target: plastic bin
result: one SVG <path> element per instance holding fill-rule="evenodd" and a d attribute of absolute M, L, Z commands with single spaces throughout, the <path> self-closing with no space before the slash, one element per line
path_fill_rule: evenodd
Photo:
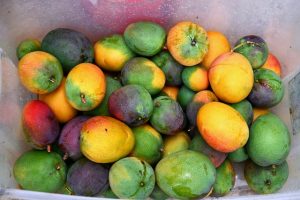
<path fill-rule="evenodd" d="M 1 1 L 0 4 L 0 120 L 0 199 L 80 199 L 85 200 L 94 198 L 59 195 L 19 190 L 12 174 L 12 167 L 17 157 L 28 148 L 23 139 L 21 123 L 21 113 L 24 103 L 36 96 L 29 93 L 20 85 L 17 74 L 15 49 L 20 41 L 26 38 L 41 38 L 49 31 L 58 27 L 72 28 L 81 31 L 94 41 L 106 35 L 117 32 L 121 33 L 128 23 L 139 20 L 152 20 L 160 23 L 167 29 L 178 21 L 189 20 L 199 23 L 208 30 L 217 30 L 223 32 L 229 39 L 232 44 L 240 37 L 249 34 L 260 35 L 267 41 L 270 51 L 276 55 L 281 61 L 284 80 L 286 91 L 284 100 L 272 110 L 286 122 L 291 132 L 292 140 L 292 149 L 288 158 L 290 174 L 288 181 L 278 193 L 270 195 L 257 195 L 249 191 L 240 168 L 235 188 L 225 199 L 300 199 L 300 139 L 300 74 L 298 74 L 300 67 L 300 0 L 287 0 L 283 1 L 267 0 L 262 1 L 256 0 L 225 1 L 221 0 L 108 0 L 53 0 L 49 1 L 35 0 L 23 1 L 19 0 Z"/>

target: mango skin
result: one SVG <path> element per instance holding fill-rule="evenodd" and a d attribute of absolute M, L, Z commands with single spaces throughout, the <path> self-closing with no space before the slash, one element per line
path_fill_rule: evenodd
<path fill-rule="evenodd" d="M 198 129 L 202 136 L 205 141 L 213 148 L 219 151 L 226 153 L 234 151 L 239 148 L 245 145 L 248 139 L 249 135 L 249 129 L 247 124 L 243 117 L 240 114 L 240 113 L 228 105 L 220 102 L 211 102 L 202 106 L 199 111 L 197 115 L 197 121 Z"/>
<path fill-rule="evenodd" d="M 126 157 L 114 163 L 111 168 L 109 172 L 109 183 L 112 190 L 114 194 L 116 194 L 119 198 L 126 199 L 146 199 L 152 192 L 154 188 L 155 184 L 155 176 L 154 171 L 150 165 L 146 162 L 138 159 L 134 157 Z"/>
<path fill-rule="evenodd" d="M 209 159 L 205 155 L 198 152 L 193 151 L 189 150 L 185 150 L 170 155 L 160 160 L 155 169 L 156 179 L 157 183 L 160 188 L 164 192 L 171 197 L 178 199 L 191 199 L 198 198 L 206 195 L 210 191 L 212 186 L 215 181 L 216 175 L 216 170 L 214 166 Z"/>
<path fill-rule="evenodd" d="M 92 116 L 97 116 L 101 115 L 104 116 L 108 116 L 112 115 L 109 113 L 108 105 L 108 101 L 111 94 L 116 90 L 122 87 L 120 80 L 119 81 L 117 77 L 108 76 L 110 75 L 105 75 L 106 85 L 105 95 L 102 101 L 97 107 L 92 110 L 84 112 L 84 114 Z"/>
<path fill-rule="evenodd" d="M 105 116 L 95 116 L 86 121 L 83 125 L 80 136 L 80 149 L 83 155 L 93 162 L 100 163 L 109 163 L 114 162 L 126 156 L 131 152 L 134 147 L 135 141 L 134 136 L 131 129 L 124 123 L 118 120 L 111 117 Z"/>
<path fill-rule="evenodd" d="M 160 134 L 154 128 L 147 124 L 132 128 L 135 138 L 135 144 L 134 148 L 130 154 L 131 156 L 136 157 L 149 163 L 149 164 L 153 164 L 157 162 L 161 157 L 161 152 L 163 145 L 163 140 Z"/>
<path fill-rule="evenodd" d="M 92 162 L 85 158 L 82 158 L 74 163 L 70 168 L 68 171 L 67 178 L 67 185 L 70 189 L 74 195 L 91 196 L 93 196 L 97 194 L 108 187 L 108 176 L 109 170 L 103 166 L 103 165 Z"/>
<path fill-rule="evenodd" d="M 288 179 L 289 173 L 288 163 L 285 161 L 279 165 L 274 165 L 263 167 L 260 166 L 255 164 L 255 163 L 250 160 L 248 160 L 245 165 L 244 172 L 244 176 L 246 180 L 249 187 L 255 192 L 261 194 L 269 194 L 274 193 L 281 189 Z"/>
<path fill-rule="evenodd" d="M 109 36 L 102 39 L 95 43 L 94 47 L 95 55 L 95 63 L 103 69 L 105 70 L 112 71 L 120 71 L 128 60 L 135 56 L 135 54 L 127 47 L 125 42 L 123 36 L 118 34 L 114 34 L 114 35 Z"/>
<path fill-rule="evenodd" d="M 214 165 L 216 167 L 218 167 L 223 163 L 227 156 L 227 154 L 222 152 L 217 151 L 208 145 L 202 137 L 200 133 L 199 133 L 197 129 L 194 129 L 193 132 L 194 132 L 194 136 L 189 146 L 189 149 L 195 151 L 205 154 L 211 161 Z"/>
<path fill-rule="evenodd" d="M 141 22 L 132 23 L 127 26 L 124 32 L 124 38 L 127 45 L 132 51 L 140 55 L 145 56 L 152 56 L 156 54 L 160 51 L 161 51 L 165 43 L 166 37 L 166 33 L 164 29 L 158 24 L 153 22 L 147 21 L 139 21 Z"/>
<path fill-rule="evenodd" d="M 18 74 L 21 82 L 26 89 L 33 93 L 40 94 L 45 94 L 53 91 L 58 88 L 63 78 L 63 74 L 62 67 L 60 63 L 57 58 L 50 54 L 42 51 L 35 51 L 29 53 L 24 56 L 20 60 L 18 64 Z"/>
<path fill-rule="evenodd" d="M 159 132 L 163 134 L 171 135 L 176 133 L 183 129 L 186 123 L 186 120 L 185 115 L 183 111 L 178 102 L 177 102 L 169 97 L 165 96 L 160 96 L 154 99 L 154 108 L 153 113 L 150 119 L 150 122 L 153 127 Z"/>
<path fill-rule="evenodd" d="M 130 59 L 121 70 L 121 81 L 123 85 L 127 85 L 132 84 L 140 85 L 147 89 L 150 94 L 153 95 L 157 94 L 161 91 L 165 84 L 166 78 L 164 73 L 155 63 L 148 59 L 143 57 L 136 57 L 131 59 Z"/>
<path fill-rule="evenodd" d="M 82 157 L 82 153 L 80 151 L 80 132 L 84 122 L 89 119 L 89 118 L 90 117 L 81 115 L 74 118 L 64 125 L 60 134 L 58 141 L 58 145 L 61 150 L 65 155 L 65 156 L 70 158 L 73 160 L 77 160 Z"/>
<path fill-rule="evenodd" d="M 247 152 L 252 161 L 261 166 L 278 165 L 285 161 L 290 151 L 291 145 L 291 139 L 289 131 L 287 127 L 280 118 L 275 115 L 270 113 L 259 116 L 256 120 L 255 120 L 250 129 L 250 133 L 246 148 L 247 148 Z"/>
<path fill-rule="evenodd" d="M 248 155 L 246 151 L 246 147 L 244 147 L 246 146 L 242 147 L 234 151 L 229 153 L 228 156 L 229 160 L 233 162 L 242 162 L 247 160 L 249 156 Z"/>
<path fill-rule="evenodd" d="M 36 149 L 42 150 L 47 148 L 47 146 L 55 142 L 56 138 L 60 135 L 60 127 L 58 122 L 56 119 L 54 114 L 48 105 L 41 101 L 37 100 L 31 100 L 24 106 L 22 116 L 22 121 L 23 129 L 25 136 L 26 140 L 30 146 Z"/>
<path fill-rule="evenodd" d="M 257 69 L 261 67 L 266 61 L 268 56 L 268 52 L 269 52 L 267 44 L 261 37 L 254 35 L 248 35 L 239 39 L 236 43 L 234 49 L 234 51 L 241 54 L 247 58 L 251 64 L 251 65 L 253 69 Z"/>
<path fill-rule="evenodd" d="M 250 126 L 253 120 L 253 109 L 251 103 L 245 99 L 240 102 L 233 104 L 229 105 L 232 107 L 240 113 L 243 117 L 247 123 L 250 128 Z"/>
<path fill-rule="evenodd" d="M 209 72 L 209 81 L 212 89 L 215 94 L 218 98 L 220 100 L 227 103 L 236 103 L 241 101 L 247 97 L 251 91 L 254 82 L 254 78 L 253 71 L 251 65 L 247 59 L 242 55 L 238 53 L 233 52 L 229 52 L 221 55 L 212 63 Z"/>
<path fill-rule="evenodd" d="M 71 29 L 61 28 L 57 28 L 47 33 L 45 37 L 43 38 L 41 46 L 42 50 L 51 54 L 55 56 L 60 62 L 62 64 L 64 73 L 66 74 L 75 66 L 81 63 L 92 63 L 94 59 L 94 52 L 93 47 L 90 41 L 86 36 L 79 32 Z"/>
<path fill-rule="evenodd" d="M 153 57 L 152 60 L 155 64 L 161 68 L 164 73 L 166 77 L 166 85 L 173 86 L 180 86 L 182 83 L 181 74 L 183 70 L 184 69 L 182 65 L 177 62 L 170 54 L 168 51 L 163 51 Z"/>
<path fill-rule="evenodd" d="M 122 121 L 131 126 L 138 126 L 144 124 L 149 120 L 151 115 L 153 111 L 153 102 L 151 96 L 147 90 L 143 87 L 139 85 L 127 85 L 115 91 L 111 94 L 109 98 L 108 103 L 109 112 L 116 118 Z"/>
<path fill-rule="evenodd" d="M 259 69 L 254 72 L 255 80 L 254 85 L 252 90 L 248 97 L 248 99 L 251 103 L 253 106 L 263 108 L 269 108 L 274 106 L 280 103 L 283 98 L 284 94 L 284 86 L 281 79 L 280 78 L 276 73 L 268 69 L 262 69 Z"/>
<path fill-rule="evenodd" d="M 179 90 L 177 100 L 178 98 L 178 102 L 184 111 L 185 110 L 186 110 L 187 105 L 191 102 L 195 94 L 196 93 L 185 86 L 183 85 Z"/>
<path fill-rule="evenodd" d="M 222 164 L 222 165 L 217 168 L 216 171 L 216 180 L 213 186 L 213 190 L 211 196 L 218 197 L 224 196 L 228 194 L 233 188 L 235 184 L 235 178 L 236 174 L 234 169 L 230 161 L 229 160 L 225 160 Z"/>
<path fill-rule="evenodd" d="M 62 159 L 60 155 L 54 152 L 50 152 L 42 151 L 32 150 L 22 154 L 16 161 L 14 165 L 13 172 L 16 181 L 23 189 L 27 190 L 45 192 L 49 192 L 53 193 L 58 191 L 64 184 L 66 179 L 66 165 Z"/>
<path fill-rule="evenodd" d="M 216 58 L 224 53 L 229 52 L 230 50 L 230 44 L 228 40 L 225 35 L 220 32 L 214 31 L 207 31 L 208 40 L 209 42 L 208 51 L 204 58 L 202 62 L 203 66 L 209 69 L 210 66 Z"/>
<path fill-rule="evenodd" d="M 178 61 L 181 64 L 185 66 L 191 66 L 199 64 L 202 61 L 208 50 L 208 46 L 209 44 L 206 31 L 199 25 L 190 21 L 183 21 L 178 23 L 170 29 L 167 38 L 167 47 L 174 59 Z"/>
<path fill-rule="evenodd" d="M 23 40 L 18 46 L 16 52 L 17 56 L 19 60 L 25 55 L 31 52 L 36 51 L 40 51 L 41 49 L 41 42 L 39 40 L 35 39 L 25 39 L 27 40 Z"/>

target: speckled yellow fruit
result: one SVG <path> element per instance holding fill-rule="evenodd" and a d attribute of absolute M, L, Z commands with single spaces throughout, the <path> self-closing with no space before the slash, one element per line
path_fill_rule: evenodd
<path fill-rule="evenodd" d="M 58 121 L 62 123 L 64 123 L 68 121 L 74 117 L 77 113 L 77 110 L 75 109 L 68 103 L 67 98 L 65 92 L 65 78 L 63 78 L 63 79 L 60 86 L 57 89 L 50 93 L 39 95 L 39 99 L 44 102 L 50 107 Z"/>
<path fill-rule="evenodd" d="M 81 151 L 85 157 L 94 162 L 99 163 L 110 163 L 118 160 L 126 156 L 131 152 L 133 148 L 135 143 L 135 139 L 131 129 L 127 125 L 120 121 L 110 117 L 104 116 L 98 116 L 91 118 L 84 123 L 81 130 L 80 143 L 80 147 Z"/>
<path fill-rule="evenodd" d="M 177 101 L 178 91 L 179 93 L 179 88 L 174 86 L 166 86 L 162 89 L 162 93 L 172 98 L 172 99 Z"/>
<path fill-rule="evenodd" d="M 186 132 L 182 131 L 180 132 L 179 132 L 174 135 L 167 136 L 164 140 L 163 149 L 163 157 L 165 157 L 173 153 L 178 152 L 183 150 L 187 150 L 191 141 L 189 137 Z"/>
<path fill-rule="evenodd" d="M 260 116 L 264 114 L 270 113 L 268 112 L 270 111 L 266 108 L 258 108 L 254 107 L 253 110 L 253 121 Z"/>
<path fill-rule="evenodd" d="M 231 52 L 223 54 L 216 59 L 212 64 L 209 70 L 209 81 L 213 91 L 218 98 L 218 99 L 227 103 L 235 103 L 239 102 L 247 97 L 251 91 L 254 82 L 254 78 L 253 71 L 251 65 L 247 59 L 242 55 L 238 53 Z"/>
<path fill-rule="evenodd" d="M 208 51 L 204 58 L 202 62 L 202 65 L 208 69 L 209 69 L 210 66 L 215 59 L 222 54 L 223 54 L 230 51 L 230 44 L 228 40 L 225 35 L 219 32 L 215 31 L 208 31 L 207 33 L 209 44 Z"/>
<path fill-rule="evenodd" d="M 230 106 L 220 102 L 213 102 L 205 104 L 201 107 L 197 115 L 197 124 L 199 131 L 206 142 L 214 149 L 225 153 L 234 151 L 239 148 L 243 147 L 246 143 L 248 139 L 249 135 L 249 130 L 248 126 L 246 122 L 239 112 Z"/>
<path fill-rule="evenodd" d="M 99 105 L 102 101 L 105 95 L 106 89 L 106 85 L 105 76 L 101 69 L 97 66 L 93 64 L 87 63 L 81 63 L 73 68 L 69 73 L 66 79 L 65 89 L 67 98 L 72 107 L 78 110 L 83 111 L 88 111 L 93 109 Z"/>

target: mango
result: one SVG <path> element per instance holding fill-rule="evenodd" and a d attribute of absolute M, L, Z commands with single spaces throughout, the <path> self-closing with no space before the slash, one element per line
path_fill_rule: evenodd
<path fill-rule="evenodd" d="M 18 72 L 20 80 L 24 87 L 33 93 L 40 94 L 45 94 L 53 91 L 58 88 L 63 78 L 63 74 L 62 67 L 59 61 L 55 57 L 48 53 L 40 51 L 35 51 L 25 55 L 18 63 Z"/>
<path fill-rule="evenodd" d="M 213 148 L 219 151 L 226 153 L 234 151 L 241 147 L 245 145 L 248 139 L 249 135 L 249 129 L 247 124 L 243 117 L 240 114 L 240 113 L 228 105 L 220 102 L 211 102 L 202 106 L 199 111 L 197 115 L 197 123 L 198 129 L 202 136 L 205 141 Z"/>
<path fill-rule="evenodd" d="M 112 190 L 114 194 L 116 194 L 119 198 L 126 199 L 146 199 L 152 192 L 154 188 L 155 184 L 155 176 L 154 171 L 150 165 L 146 162 L 138 159 L 134 157 L 128 157 L 120 160 L 114 163 L 111 168 L 109 172 L 109 183 Z"/>
<path fill-rule="evenodd" d="M 72 192 L 72 194 L 76 195 L 93 196 L 97 194 L 103 190 L 108 186 L 108 176 L 109 170 L 100 164 L 92 162 L 85 158 L 81 158 L 83 159 L 78 160 L 72 165 L 68 171 L 67 178 L 67 186 Z"/>
<path fill-rule="evenodd" d="M 54 143 L 60 132 L 60 127 L 58 122 L 49 106 L 43 102 L 38 100 L 31 100 L 24 106 L 22 115 L 22 119 L 23 129 L 25 136 L 26 140 L 30 146 L 36 149 L 41 149 L 39 150 L 45 149 L 53 143 Z"/>
<path fill-rule="evenodd" d="M 135 141 L 134 136 L 131 129 L 124 123 L 116 119 L 110 117 L 104 116 L 95 116 L 86 121 L 83 125 L 81 129 L 80 140 L 80 149 L 83 155 L 93 162 L 100 163 L 109 163 L 114 162 L 126 156 L 131 152 L 134 147 Z"/>
<path fill-rule="evenodd" d="M 19 60 L 25 55 L 31 52 L 36 51 L 40 51 L 41 49 L 41 42 L 39 40 L 35 39 L 27 39 L 25 40 L 24 40 L 18 45 L 16 53 Z"/>
<path fill-rule="evenodd" d="M 260 116 L 255 120 L 250 129 L 250 133 L 249 138 L 247 145 L 247 152 L 252 161 L 259 165 L 263 167 L 273 165 L 278 165 L 284 162 L 288 155 L 290 151 L 291 145 L 291 139 L 289 131 L 287 127 L 281 119 L 277 116 L 271 113 L 269 113 Z"/>
<path fill-rule="evenodd" d="M 156 166 L 155 171 L 157 183 L 161 190 L 171 197 L 178 199 L 192 199 L 202 197 L 209 193 L 215 181 L 216 177 L 216 170 L 214 166 L 208 158 L 204 155 L 200 153 L 193 151 L 189 150 L 185 150 L 170 155 L 160 160 Z"/>
<path fill-rule="evenodd" d="M 154 99 L 154 105 L 153 114 L 151 115 L 150 122 L 153 127 L 159 132 L 163 134 L 171 135 L 183 129 L 186 123 L 186 121 L 184 113 L 182 109 L 179 104 L 174 100 L 169 97 L 165 96 L 160 96 Z"/>
<path fill-rule="evenodd" d="M 151 96 L 147 90 L 143 87 L 139 85 L 127 85 L 115 91 L 111 94 L 109 98 L 108 103 L 109 112 L 116 118 L 122 121 L 131 126 L 138 126 L 144 124 L 149 120 L 151 115 L 153 111 L 153 102 Z"/>
<path fill-rule="evenodd" d="M 209 72 L 209 81 L 212 89 L 216 96 L 222 101 L 228 103 L 236 103 L 241 101 L 247 97 L 251 91 L 254 82 L 254 78 L 253 71 L 251 65 L 247 59 L 242 55 L 238 53 L 231 52 L 223 54 L 216 59 L 211 65 Z"/>
<path fill-rule="evenodd" d="M 199 64 L 202 61 L 208 50 L 209 41 L 208 43 L 207 33 L 204 28 L 197 24 L 189 21 L 183 21 L 178 23 L 170 29 L 167 38 L 167 47 L 174 59 L 178 61 L 181 64 L 185 66 L 191 66 Z"/>
<path fill-rule="evenodd" d="M 63 28 L 57 28 L 47 33 L 45 37 L 43 38 L 41 46 L 42 50 L 51 54 L 55 56 L 59 60 L 62 65 L 64 73 L 66 74 L 75 66 L 81 63 L 92 63 L 94 59 L 94 52 L 93 47 L 89 39 L 83 34 L 77 31 L 71 29 Z"/>
<path fill-rule="evenodd" d="M 124 38 L 127 45 L 132 51 L 140 55 L 145 56 L 152 56 L 156 54 L 161 51 L 164 46 L 166 38 L 166 33 L 164 29 L 158 24 L 153 22 L 147 21 L 139 21 L 141 22 L 132 23 L 127 26 L 124 32 Z"/>
<path fill-rule="evenodd" d="M 56 192 L 63 186 L 66 179 L 66 166 L 64 162 L 61 157 L 56 153 L 43 151 L 31 150 L 22 154 L 16 161 L 13 168 L 13 172 L 16 182 L 20 185 L 22 189 L 34 191 L 46 192 L 50 192 L 52 193 Z"/>

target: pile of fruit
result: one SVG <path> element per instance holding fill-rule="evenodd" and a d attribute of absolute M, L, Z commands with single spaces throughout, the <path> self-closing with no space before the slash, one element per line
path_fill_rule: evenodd
<path fill-rule="evenodd" d="M 24 106 L 22 118 L 25 139 L 33 149 L 24 153 L 16 160 L 13 171 L 15 179 L 22 189 L 28 190 L 90 196 L 99 196 L 130 199 L 144 199 L 149 197 L 156 199 L 176 198 L 181 199 L 201 198 L 209 195 L 218 197 L 228 194 L 234 187 L 236 174 L 232 162 L 240 163 L 245 162 L 244 175 L 249 187 L 255 192 L 263 194 L 275 192 L 282 188 L 288 177 L 288 165 L 286 161 L 291 145 L 290 135 L 286 126 L 280 118 L 268 110 L 282 100 L 284 93 L 284 86 L 280 77 L 281 72 L 279 60 L 269 52 L 266 42 L 258 36 L 250 35 L 240 38 L 232 48 L 227 39 L 221 32 L 207 31 L 197 24 L 189 21 L 181 22 L 172 27 L 168 33 L 158 24 L 146 21 L 129 24 L 122 35 L 116 34 L 102 38 L 93 45 L 87 37 L 75 30 L 60 28 L 50 31 L 41 41 L 30 39 L 21 42 L 17 49 L 17 55 L 19 59 L 18 70 L 20 81 L 29 91 L 38 95 L 38 99 L 32 100 Z"/>

